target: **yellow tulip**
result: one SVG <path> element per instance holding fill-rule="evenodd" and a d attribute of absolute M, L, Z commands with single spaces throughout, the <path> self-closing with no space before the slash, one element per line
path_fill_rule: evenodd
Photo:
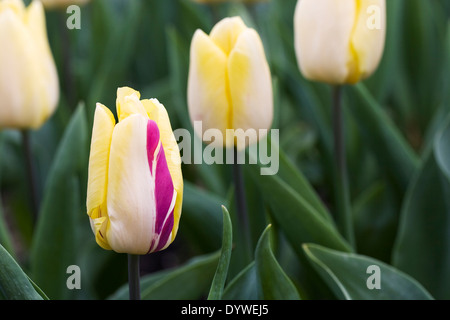
<path fill-rule="evenodd" d="M 386 27 L 386 7 L 385 0 L 299 0 L 296 7 L 294 20 L 295 42 L 295 47 L 298 63 L 302 74 L 308 79 L 333 84 L 353 84 L 370 76 L 377 68 L 384 50 Z"/>
<path fill-rule="evenodd" d="M 91 0 L 41 0 L 44 5 L 45 8 L 47 9 L 62 8 L 66 8 L 71 5 L 83 5 L 89 2 Z"/>
<path fill-rule="evenodd" d="M 128 87 L 118 88 L 116 106 L 119 121 L 116 125 L 112 112 L 99 102 L 96 107 L 92 135 L 88 175 L 87 210 L 96 241 L 102 248 L 122 253 L 137 254 L 146 254 L 164 249 L 174 240 L 177 233 L 182 208 L 183 183 L 180 154 L 170 123 L 166 108 L 155 99 L 141 100 L 139 92 Z"/>
<path fill-rule="evenodd" d="M 27 129 L 37 129 L 52 115 L 56 108 L 59 98 L 59 88 L 57 71 L 49 45 L 47 37 L 44 11 L 41 3 L 35 0 L 26 8 L 21 0 L 0 0 L 0 42 L 1 46 L 0 53 L 0 127 Z"/>
<path fill-rule="evenodd" d="M 257 32 L 253 29 L 246 26 L 240 17 L 224 18 L 215 25 L 209 35 L 200 30 L 196 31 L 192 40 L 190 52 L 190 62 L 188 82 L 188 107 L 191 120 L 198 135 L 203 138 L 203 133 L 197 130 L 200 126 L 202 131 L 213 129 L 220 130 L 224 146 L 233 146 L 235 142 L 233 137 L 227 136 L 227 129 L 257 130 L 270 128 L 273 117 L 273 96 L 270 70 L 266 59 L 262 42 Z M 194 125 L 196 121 L 201 121 L 201 126 Z M 250 139 L 249 143 L 253 143 L 258 137 Z"/>

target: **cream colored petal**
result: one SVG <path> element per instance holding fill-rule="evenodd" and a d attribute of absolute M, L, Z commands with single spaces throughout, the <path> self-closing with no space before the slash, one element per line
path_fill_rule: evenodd
<path fill-rule="evenodd" d="M 40 76 L 35 80 L 40 80 L 42 90 L 41 94 L 45 96 L 46 103 L 44 104 L 42 113 L 43 121 L 53 114 L 58 104 L 59 98 L 59 81 L 56 67 L 48 41 L 44 9 L 40 1 L 33 1 L 27 8 L 26 15 L 26 23 L 31 36 L 34 41 L 35 49 L 35 53 L 38 57 L 37 58 Z"/>
<path fill-rule="evenodd" d="M 190 61 L 187 93 L 189 114 L 192 122 L 201 121 L 203 130 L 212 128 L 217 129 L 224 133 L 226 129 L 230 127 L 231 115 L 229 89 L 227 85 L 228 81 L 227 68 L 227 58 L 223 51 L 201 30 L 197 30 L 194 35 L 192 40 L 190 52 Z M 203 137 L 203 132 L 195 132 L 199 137 Z M 195 129 L 200 126 L 194 126 Z"/>
<path fill-rule="evenodd" d="M 368 77 L 375 71 L 378 66 L 383 54 L 385 42 L 386 28 L 386 5 L 385 0 L 358 0 L 358 18 L 351 39 L 352 48 L 357 58 L 358 69 L 357 74 L 352 76 L 349 82 L 355 82 Z"/>
<path fill-rule="evenodd" d="M 271 75 L 270 69 L 266 59 L 263 45 L 259 36 L 255 30 L 251 29 L 246 29 L 239 37 L 233 50 L 230 55 L 228 65 L 229 82 L 232 105 L 232 128 L 246 130 L 250 129 L 256 133 L 248 137 L 251 137 L 250 143 L 254 143 L 260 129 L 269 129 L 271 125 L 273 117 L 273 97 Z M 231 146 L 235 142 L 227 141 L 227 145 Z"/>
<path fill-rule="evenodd" d="M 167 111 L 163 105 L 156 99 L 151 99 L 149 100 L 142 100 L 142 103 L 147 111 L 149 118 L 153 120 L 157 123 L 160 133 L 160 137 L 164 150 L 169 171 L 173 182 L 174 188 L 177 193 L 176 202 L 174 212 L 174 225 L 172 233 L 172 242 L 175 237 L 178 229 L 182 206 L 183 194 L 183 180 L 181 168 L 181 160 L 179 148 L 173 132 Z"/>
<path fill-rule="evenodd" d="M 154 236 L 155 212 L 154 185 L 150 172 L 147 154 L 147 128 L 148 118 L 138 114 L 134 114 L 119 122 L 115 127 L 113 134 L 110 154 L 107 197 L 108 211 L 110 222 L 107 232 L 107 239 L 112 249 L 117 252 L 136 254 L 146 254 L 150 247 L 151 242 Z"/>
<path fill-rule="evenodd" d="M 140 114 L 147 117 L 146 111 L 139 99 L 140 99 L 140 93 L 137 91 L 128 87 L 122 87 L 117 89 L 117 97 L 116 101 L 117 113 L 119 120 L 119 122 L 131 115 L 136 114 Z"/>
<path fill-rule="evenodd" d="M 299 66 L 302 73 L 307 79 L 336 84 L 341 84 L 345 82 L 349 74 L 349 69 L 351 62 L 350 39 L 352 32 L 356 15 L 356 4 L 355 0 L 301 0 L 297 3 L 294 18 L 295 49 Z"/>
<path fill-rule="evenodd" d="M 226 55 L 230 54 L 231 50 L 233 49 L 238 38 L 241 33 L 247 28 L 241 17 L 228 17 L 223 19 L 216 24 L 213 28 L 210 33 L 210 38 L 217 46 L 221 48 Z"/>

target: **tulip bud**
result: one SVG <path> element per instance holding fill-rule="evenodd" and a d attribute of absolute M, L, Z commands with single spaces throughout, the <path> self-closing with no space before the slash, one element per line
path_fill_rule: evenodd
<path fill-rule="evenodd" d="M 270 128 L 273 117 L 273 98 L 271 76 L 270 70 L 266 59 L 262 42 L 257 32 L 253 29 L 247 27 L 240 17 L 224 18 L 216 24 L 209 35 L 200 30 L 196 31 L 192 40 L 190 52 L 190 62 L 188 82 L 188 106 L 191 122 L 201 121 L 202 126 L 194 126 L 196 130 L 200 127 L 204 130 L 213 129 L 220 130 L 223 138 L 223 145 L 228 147 L 235 144 L 234 137 L 227 137 L 227 129 L 257 130 Z M 249 144 L 260 138 L 258 134 L 257 138 L 250 138 Z M 196 132 L 202 138 L 204 132 Z"/>
<path fill-rule="evenodd" d="M 62 8 L 66 8 L 71 5 L 83 5 L 89 2 L 91 0 L 41 0 L 43 4 L 46 9 L 53 9 L 58 8 L 58 9 Z"/>
<path fill-rule="evenodd" d="M 178 228 L 182 205 L 183 183 L 180 153 L 170 123 L 166 108 L 155 99 L 140 101 L 140 94 L 132 88 L 118 88 L 116 106 L 119 121 L 116 125 L 112 112 L 106 107 L 98 103 L 95 111 L 89 163 L 87 199 L 87 211 L 97 243 L 103 248 L 121 253 L 138 254 L 147 254 L 165 249 L 175 238 Z"/>
<path fill-rule="evenodd" d="M 384 48 L 386 28 L 386 7 L 385 0 L 299 0 L 296 7 L 294 20 L 295 42 L 295 49 L 300 69 L 305 78 L 333 84 L 353 84 L 370 76 L 376 69 L 381 59 Z"/>
<path fill-rule="evenodd" d="M 39 1 L 34 1 L 26 8 L 21 0 L 0 0 L 0 41 L 1 45 L 0 54 L 0 127 L 27 129 L 37 129 L 51 116 L 56 109 L 59 97 L 59 87 L 57 71 L 47 39 L 45 17 L 42 5 Z"/>

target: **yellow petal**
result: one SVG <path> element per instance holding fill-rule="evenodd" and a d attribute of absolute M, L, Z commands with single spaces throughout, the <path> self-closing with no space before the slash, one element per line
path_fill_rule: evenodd
<path fill-rule="evenodd" d="M 148 118 L 138 114 L 134 114 L 119 122 L 114 129 L 111 145 L 108 178 L 107 205 L 108 206 L 109 224 L 107 231 L 107 239 L 112 249 L 117 252 L 136 254 L 147 254 L 155 233 L 154 228 L 155 210 L 154 187 L 149 166 L 147 152 L 147 128 Z"/>
<path fill-rule="evenodd" d="M 90 218 L 95 221 L 94 225 L 97 226 L 93 230 L 97 240 L 102 247 L 108 247 L 107 242 L 105 228 L 108 221 L 107 202 L 106 196 L 107 194 L 109 157 L 111 141 L 115 123 L 114 118 L 110 110 L 101 104 L 97 104 L 94 119 L 89 160 L 87 198 L 87 212 Z M 100 236 L 98 232 L 104 230 Z"/>
<path fill-rule="evenodd" d="M 252 29 L 248 29 L 240 35 L 235 46 L 230 55 L 228 65 L 229 82 L 232 105 L 232 128 L 246 130 L 251 129 L 257 132 L 260 129 L 269 129 L 271 125 L 273 117 L 273 97 L 271 75 L 269 66 L 266 59 L 262 42 L 256 31 Z M 256 143 L 257 136 L 252 134 L 249 143 Z M 227 145 L 231 145 L 232 141 L 227 141 Z"/>
<path fill-rule="evenodd" d="M 217 129 L 225 133 L 226 128 L 230 128 L 231 124 L 231 120 L 230 95 L 228 86 L 227 63 L 227 58 L 224 52 L 201 30 L 197 30 L 194 35 L 191 45 L 189 74 L 188 83 L 188 104 L 190 117 L 192 122 L 201 121 L 203 130 L 211 128 Z M 204 132 L 195 132 L 202 138 Z"/>
<path fill-rule="evenodd" d="M 122 87 L 117 89 L 117 97 L 116 101 L 117 113 L 119 120 L 119 122 L 131 115 L 136 114 L 140 114 L 144 116 L 147 116 L 145 109 L 140 101 L 140 93 L 137 91 L 128 87 Z"/>
<path fill-rule="evenodd" d="M 178 229 L 182 206 L 183 194 L 183 180 L 181 168 L 181 160 L 179 148 L 173 132 L 167 111 L 163 105 L 156 99 L 152 99 L 148 100 L 141 100 L 148 114 L 150 119 L 154 120 L 157 124 L 160 132 L 160 137 L 164 150 L 168 167 L 173 183 L 175 189 L 177 193 L 176 202 L 174 210 L 174 225 L 172 233 L 172 242 L 175 237 Z"/>
<path fill-rule="evenodd" d="M 373 73 L 381 60 L 384 49 L 386 29 L 386 8 L 385 0 L 357 0 L 357 10 L 358 12 L 356 22 L 351 38 L 351 49 L 353 53 L 355 62 L 348 78 L 348 83 L 354 83 L 367 77 Z"/>
<path fill-rule="evenodd" d="M 217 46 L 221 48 L 226 55 L 230 54 L 231 50 L 233 49 L 238 38 L 241 33 L 247 28 L 243 21 L 240 17 L 227 17 L 218 22 L 213 28 L 210 33 L 210 38 Z"/>
<path fill-rule="evenodd" d="M 349 68 L 353 62 L 350 47 L 350 38 L 353 31 L 357 9 L 355 0 L 300 0 L 297 4 L 294 17 L 295 47 L 298 63 L 303 75 L 310 80 L 315 80 L 335 84 L 341 84 L 345 82 L 349 75 Z"/>

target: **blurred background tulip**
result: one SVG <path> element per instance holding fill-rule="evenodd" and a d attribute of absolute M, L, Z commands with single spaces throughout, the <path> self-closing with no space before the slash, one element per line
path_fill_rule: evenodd
<path fill-rule="evenodd" d="M 98 103 L 95 114 L 89 162 L 89 170 L 87 208 L 91 223 L 97 242 L 102 248 L 130 254 L 146 254 L 164 249 L 175 239 L 181 212 L 183 189 L 183 183 L 181 171 L 181 161 L 177 145 L 166 110 L 156 99 L 148 100 L 140 100 L 140 93 L 129 88 L 119 88 L 117 92 L 117 112 L 119 120 L 116 126 L 113 114 L 104 106 Z"/>
<path fill-rule="evenodd" d="M 46 9 L 53 9 L 57 8 L 59 9 L 63 8 L 64 9 L 71 5 L 83 5 L 91 1 L 92 0 L 41 0 L 43 4 Z"/>
<path fill-rule="evenodd" d="M 386 7 L 385 0 L 364 0 L 360 1 L 350 0 L 299 0 L 296 7 L 294 20 L 295 42 L 295 47 L 298 63 L 304 76 L 309 79 L 334 84 L 355 83 L 370 76 L 376 69 L 381 59 L 385 43 L 386 25 Z"/>
<path fill-rule="evenodd" d="M 52 115 L 57 106 L 59 98 L 59 90 L 58 75 L 48 41 L 44 11 L 42 5 L 38 0 L 34 1 L 26 8 L 21 0 L 1 0 L 0 5 L 0 42 L 2 46 L 0 53 L 0 127 L 6 128 L 37 129 Z"/>
<path fill-rule="evenodd" d="M 217 23 L 208 35 L 201 30 L 196 31 L 191 42 L 188 84 L 188 105 L 190 117 L 198 136 L 203 137 L 203 132 L 209 129 L 217 129 L 222 133 L 223 144 L 228 147 L 235 145 L 234 136 L 227 137 L 226 129 L 250 129 L 257 130 L 270 128 L 273 118 L 273 98 L 271 74 L 266 58 L 263 45 L 257 32 L 253 29 L 246 26 L 240 17 L 233 17 L 224 19 Z M 201 122 L 202 132 L 194 125 L 197 121 Z M 255 143 L 254 139 L 248 143 Z"/>

